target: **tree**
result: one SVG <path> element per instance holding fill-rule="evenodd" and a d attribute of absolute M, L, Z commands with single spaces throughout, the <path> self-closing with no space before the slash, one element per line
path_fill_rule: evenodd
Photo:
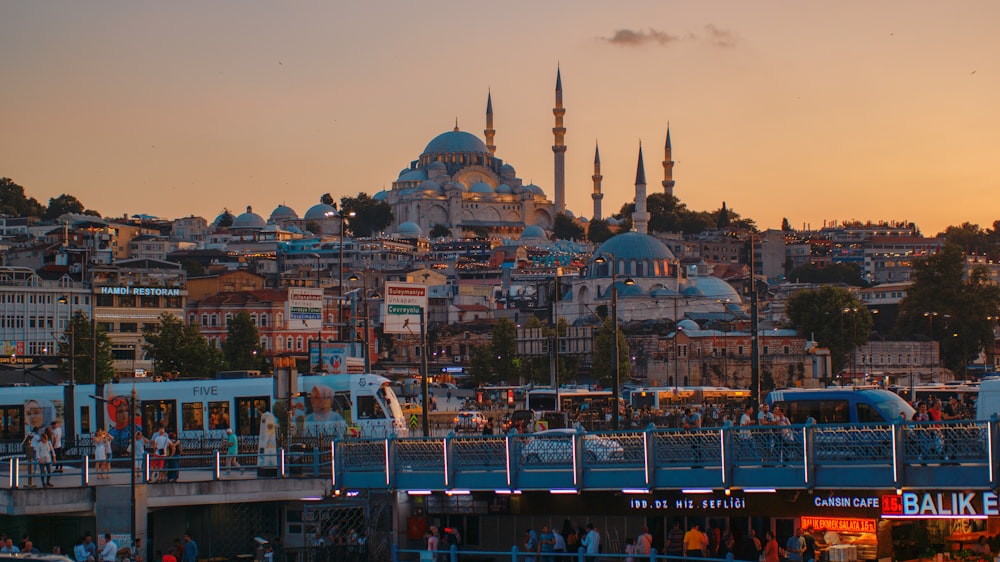
<path fill-rule="evenodd" d="M 60 339 L 59 349 L 60 361 L 60 371 L 67 380 L 74 380 L 79 384 L 94 384 L 95 357 L 91 348 L 93 342 L 90 319 L 81 312 L 77 311 L 73 315 Z M 114 361 L 111 349 L 111 342 L 106 332 L 99 325 L 97 329 L 96 363 L 97 383 L 105 383 L 111 381 L 114 375 Z"/>
<path fill-rule="evenodd" d="M 610 239 L 613 235 L 610 228 L 605 220 L 592 219 L 589 224 L 587 232 L 587 240 L 596 244 L 600 244 Z"/>
<path fill-rule="evenodd" d="M 253 323 L 250 314 L 246 311 L 240 311 L 228 322 L 227 337 L 222 343 L 222 351 L 226 367 L 231 370 L 263 370 L 264 356 L 257 327 Z"/>
<path fill-rule="evenodd" d="M 994 321 L 989 318 L 997 316 L 1000 309 L 1000 288 L 990 283 L 988 272 L 983 266 L 974 266 L 969 272 L 967 279 L 963 279 L 965 271 L 965 261 L 962 247 L 948 243 L 939 253 L 913 262 L 911 273 L 912 283 L 900 305 L 899 314 L 893 333 L 900 337 L 911 337 L 922 334 L 939 343 L 942 362 L 955 373 L 964 373 L 966 365 L 978 356 L 981 350 L 993 345 L 993 331 Z"/>
<path fill-rule="evenodd" d="M 793 229 L 790 224 L 788 219 L 787 217 L 782 219 L 781 228 L 782 232 L 791 232 L 794 230 Z"/>
<path fill-rule="evenodd" d="M 429 236 L 430 239 L 435 239 L 445 237 L 449 237 L 451 234 L 451 230 L 447 227 L 441 224 L 435 224 L 431 229 Z"/>
<path fill-rule="evenodd" d="M 851 353 L 858 347 L 867 343 L 869 339 L 873 320 L 870 311 L 848 290 L 840 287 L 828 286 L 815 290 L 808 290 L 797 292 L 790 297 L 786 306 L 786 314 L 800 335 L 813 338 L 819 346 L 830 350 L 833 372 L 839 372 L 843 370 Z"/>
<path fill-rule="evenodd" d="M 991 241 L 988 233 L 975 224 L 965 222 L 958 226 L 951 226 L 947 227 L 943 235 L 947 243 L 956 245 L 962 248 L 967 255 L 976 254 L 976 253 L 984 255 L 992 253 L 995 249 L 995 244 Z"/>
<path fill-rule="evenodd" d="M 4 177 L 0 179 L 0 214 L 4 214 L 16 217 L 36 216 L 40 217 L 44 212 L 44 208 L 36 199 L 25 197 L 25 192 L 23 187 L 17 184 L 10 178 Z"/>
<path fill-rule="evenodd" d="M 520 374 L 517 368 L 519 364 L 516 352 L 516 326 L 510 318 L 500 318 L 496 323 L 492 331 L 491 350 L 495 359 L 494 371 L 498 379 L 510 382 L 516 379 Z"/>
<path fill-rule="evenodd" d="M 164 312 L 159 318 L 159 325 L 148 325 L 143 328 L 143 337 L 145 341 L 143 348 L 153 359 L 155 371 L 159 373 L 175 373 L 185 377 L 200 378 L 213 376 L 222 366 L 222 354 L 203 337 L 197 325 L 184 323 L 174 315 Z"/>
<path fill-rule="evenodd" d="M 55 198 L 50 198 L 48 206 L 44 213 L 42 218 L 49 220 L 55 220 L 66 213 L 82 214 L 85 209 L 83 204 L 75 197 L 71 195 L 63 194 Z"/>
<path fill-rule="evenodd" d="M 370 198 L 367 194 L 362 192 L 356 197 L 341 197 L 341 212 L 346 213 L 354 212 L 355 216 L 347 220 L 348 227 L 355 237 L 371 237 L 374 233 L 382 231 L 392 223 L 393 219 L 392 209 L 390 205 L 384 201 L 376 201 Z"/>
<path fill-rule="evenodd" d="M 553 226 L 553 234 L 556 239 L 567 240 L 585 240 L 585 233 L 583 228 L 567 215 L 561 213 L 556 215 Z"/>
<path fill-rule="evenodd" d="M 615 326 L 613 318 L 606 318 L 595 337 L 593 350 L 592 373 L 595 381 L 603 387 L 609 388 L 613 386 L 615 376 L 613 359 L 614 351 L 613 347 Z M 622 330 L 618 330 L 618 348 L 619 380 L 623 382 L 628 380 L 631 375 L 630 353 L 627 341 Z"/>
<path fill-rule="evenodd" d="M 861 269 L 857 264 L 839 263 L 834 263 L 821 268 L 815 264 L 806 264 L 792 270 L 788 275 L 789 280 L 797 283 L 832 284 L 842 283 L 854 286 L 866 287 L 870 284 L 863 278 Z"/>

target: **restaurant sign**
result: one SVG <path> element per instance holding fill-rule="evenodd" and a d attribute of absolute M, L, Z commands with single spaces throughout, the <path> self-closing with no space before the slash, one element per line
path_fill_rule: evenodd
<path fill-rule="evenodd" d="M 810 528 L 831 530 L 839 533 L 843 532 L 850 533 L 875 533 L 877 528 L 877 523 L 875 519 L 859 518 L 841 518 L 810 516 L 802 516 L 800 526 L 804 529 Z"/>
<path fill-rule="evenodd" d="M 1000 515 L 1000 497 L 997 493 L 989 491 L 979 492 L 947 491 L 943 492 L 905 492 L 900 495 L 887 495 L 882 497 L 882 518 L 917 518 L 930 519 L 953 518 L 981 518 Z"/>

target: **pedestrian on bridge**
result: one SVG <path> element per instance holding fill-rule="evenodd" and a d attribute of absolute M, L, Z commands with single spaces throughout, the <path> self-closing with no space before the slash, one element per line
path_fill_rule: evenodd
<path fill-rule="evenodd" d="M 192 539 L 189 533 L 184 533 L 184 550 L 181 562 L 197 562 L 199 551 L 197 543 Z"/>
<path fill-rule="evenodd" d="M 105 533 L 105 543 L 101 551 L 101 560 L 104 562 L 116 562 L 118 551 L 118 545 L 113 541 L 110 533 Z"/>

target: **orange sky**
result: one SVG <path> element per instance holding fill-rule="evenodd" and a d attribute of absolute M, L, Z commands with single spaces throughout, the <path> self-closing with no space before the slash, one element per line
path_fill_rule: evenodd
<path fill-rule="evenodd" d="M 552 110 L 556 64 L 562 65 L 567 130 L 567 204 L 577 215 L 592 216 L 591 181 L 594 142 L 600 142 L 606 215 L 632 197 L 637 146 L 642 140 L 650 194 L 660 187 L 663 140 L 669 121 L 674 145 L 676 195 L 693 210 L 715 210 L 723 203 L 764 228 L 777 227 L 786 216 L 795 228 L 851 219 L 914 220 L 926 235 L 966 220 L 987 227 L 1000 217 L 996 162 L 1000 153 L 1000 3 L 993 1 L 946 3 L 925 1 L 747 2 L 520 0 L 493 3 L 429 1 L 253 3 L 231 1 L 146 3 L 102 2 L 64 3 L 15 0 L 0 4 L 0 70 L 4 83 L 0 115 L 0 176 L 11 177 L 40 202 L 67 192 L 107 216 L 142 213 L 172 218 L 194 214 L 211 219 L 225 207 L 239 214 L 248 204 L 265 217 L 281 202 L 302 214 L 327 191 L 337 197 L 386 188 L 434 136 L 455 126 L 482 136 L 487 89 L 493 91 L 497 154 L 552 197 Z"/>

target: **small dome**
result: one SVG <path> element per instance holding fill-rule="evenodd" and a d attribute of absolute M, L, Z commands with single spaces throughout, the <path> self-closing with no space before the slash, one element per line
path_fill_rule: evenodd
<path fill-rule="evenodd" d="M 575 218 L 575 215 L 571 210 L 567 209 L 564 212 L 565 215 L 570 218 Z"/>
<path fill-rule="evenodd" d="M 678 294 L 674 291 L 665 287 L 660 287 L 650 292 L 650 297 L 656 298 L 663 297 L 672 297 Z"/>
<path fill-rule="evenodd" d="M 625 283 L 624 281 L 619 280 L 614 283 L 619 297 L 634 296 L 643 296 L 643 290 L 636 282 L 630 285 Z"/>
<path fill-rule="evenodd" d="M 682 330 L 689 331 L 695 331 L 700 329 L 699 325 L 695 321 L 688 319 L 683 319 L 677 323 L 677 327 Z"/>
<path fill-rule="evenodd" d="M 548 239 L 544 231 L 540 226 L 536 225 L 532 225 L 525 228 L 522 232 L 520 239 L 523 240 L 541 240 Z"/>
<path fill-rule="evenodd" d="M 447 166 L 443 162 L 439 161 L 435 161 L 427 165 L 425 169 L 427 174 L 431 178 L 446 174 L 447 172 Z"/>
<path fill-rule="evenodd" d="M 612 217 L 608 217 L 605 221 L 609 226 L 618 226 L 619 222 L 616 218 Z"/>
<path fill-rule="evenodd" d="M 423 191 L 428 192 L 438 193 L 441 191 L 440 186 L 438 183 L 432 180 L 425 180 L 420 184 L 419 189 Z"/>
<path fill-rule="evenodd" d="M 477 182 L 470 187 L 469 190 L 470 193 L 487 193 L 491 194 L 494 192 L 491 186 L 484 182 Z"/>
<path fill-rule="evenodd" d="M 380 190 L 380 191 L 376 193 L 371 198 L 375 201 L 382 201 L 386 199 L 389 193 L 385 190 Z"/>
<path fill-rule="evenodd" d="M 501 194 L 511 194 L 512 190 L 510 186 L 506 184 L 501 184 L 496 188 L 496 193 Z"/>
<path fill-rule="evenodd" d="M 727 282 L 713 275 L 704 275 L 695 278 L 695 285 L 703 296 L 723 301 L 729 301 L 732 303 L 742 302 L 739 293 Z"/>
<path fill-rule="evenodd" d="M 232 228 L 237 229 L 262 229 L 266 224 L 265 220 L 260 215 L 253 213 L 251 207 L 247 206 L 246 212 L 236 217 L 232 224 Z"/>
<path fill-rule="evenodd" d="M 396 179 L 400 182 L 411 181 L 422 181 L 427 179 L 427 175 L 423 170 L 419 169 L 413 170 L 407 170 Z"/>
<path fill-rule="evenodd" d="M 309 208 L 305 214 L 304 219 L 309 220 L 325 220 L 337 215 L 336 209 L 330 205 L 319 203 Z"/>
<path fill-rule="evenodd" d="M 397 229 L 396 233 L 399 237 L 414 238 L 420 237 L 422 233 L 420 226 L 413 222 L 407 221 L 408 222 L 401 223 Z"/>
<path fill-rule="evenodd" d="M 287 231 L 291 233 L 300 234 L 303 232 L 300 228 L 293 224 L 288 226 Z"/>
<path fill-rule="evenodd" d="M 689 285 L 682 289 L 682 295 L 689 296 L 702 297 L 706 296 L 704 292 L 696 285 Z"/>
<path fill-rule="evenodd" d="M 295 220 L 299 218 L 296 212 L 289 207 L 282 204 L 275 208 L 270 215 L 269 222 L 276 222 L 286 220 Z"/>
<path fill-rule="evenodd" d="M 484 142 L 474 135 L 467 132 L 457 130 L 457 129 L 440 134 L 429 142 L 422 154 L 461 153 L 479 153 L 490 154 Z"/>
<path fill-rule="evenodd" d="M 500 176 L 506 179 L 514 178 L 516 175 L 516 171 L 514 167 L 509 163 L 505 163 L 500 169 Z"/>
<path fill-rule="evenodd" d="M 540 187 L 534 184 L 529 184 L 524 187 L 524 191 L 530 193 L 538 195 L 544 195 L 544 193 Z"/>
<path fill-rule="evenodd" d="M 213 222 L 213 226 L 226 228 L 231 226 L 236 217 L 226 209 L 224 209 L 223 213 L 219 214 Z"/>

